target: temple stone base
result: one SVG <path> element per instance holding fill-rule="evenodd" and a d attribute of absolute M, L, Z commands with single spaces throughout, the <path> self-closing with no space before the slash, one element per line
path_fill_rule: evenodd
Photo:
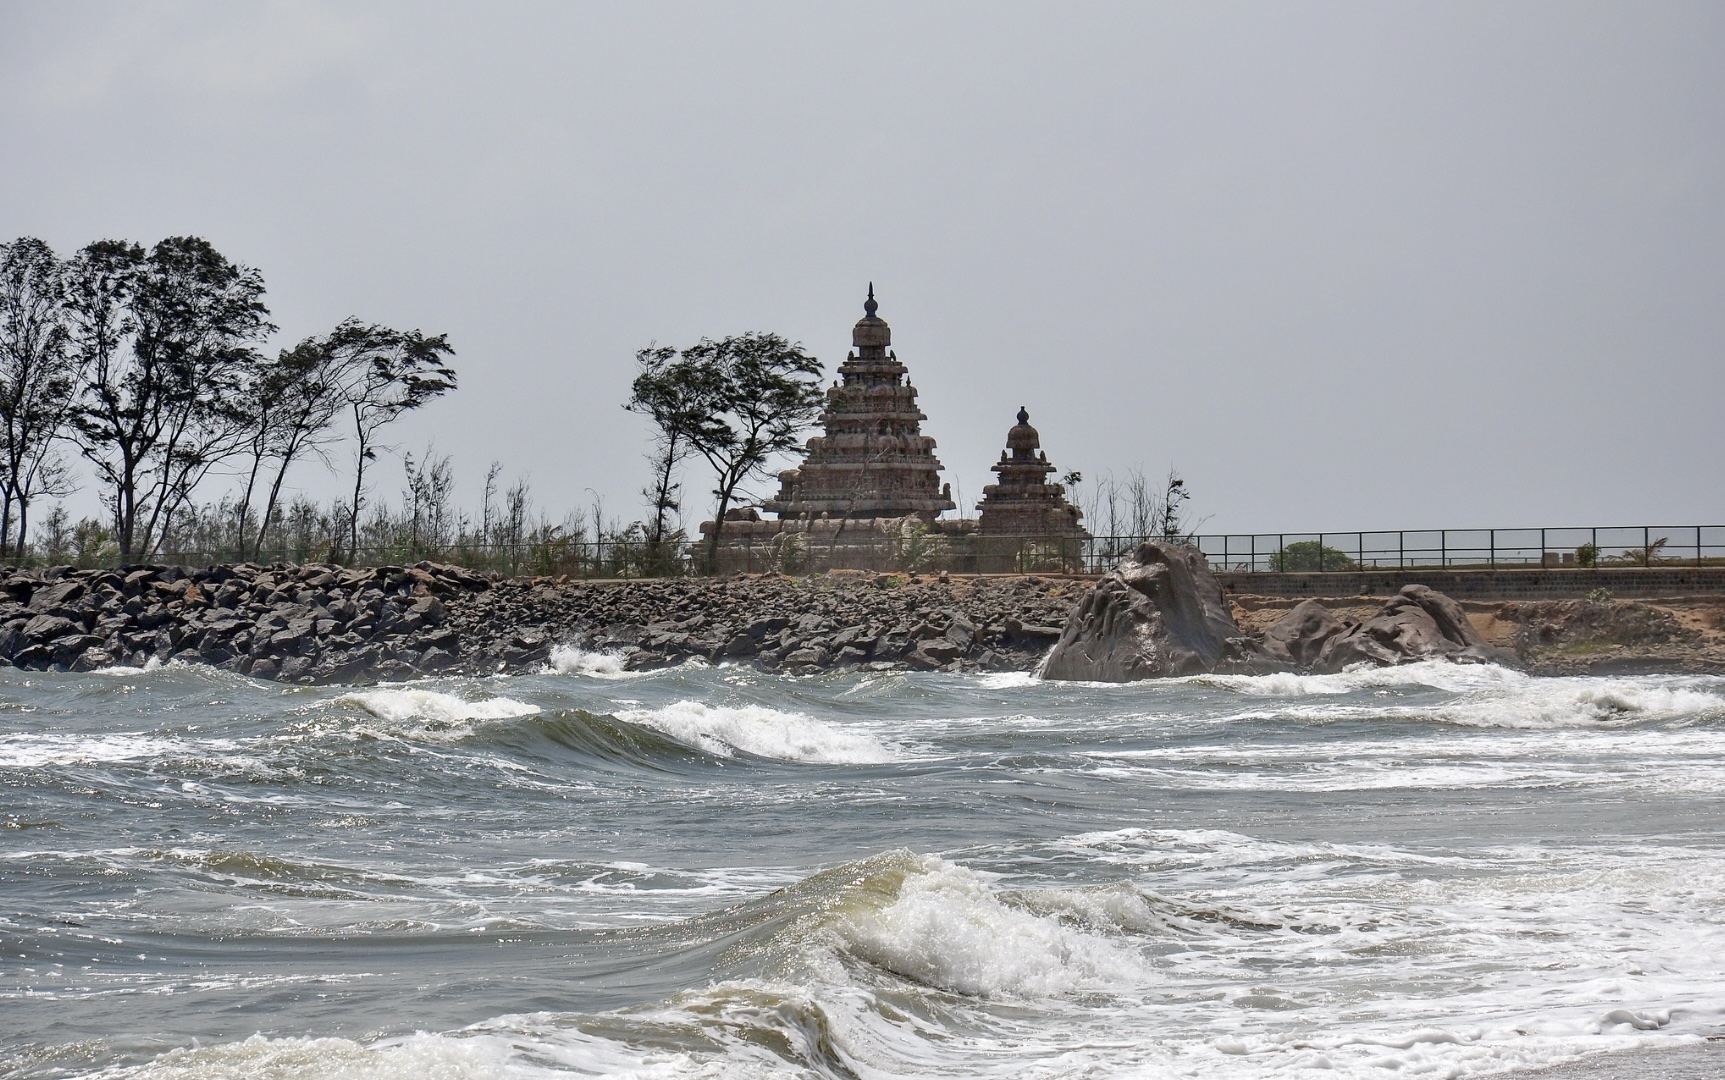
<path fill-rule="evenodd" d="M 827 518 L 812 520 L 726 520 L 713 573 L 817 573 L 836 568 L 882 572 L 1024 573 L 1069 573 L 1083 570 L 1083 535 L 1011 536 L 979 534 L 976 519 L 937 520 L 930 525 L 915 514 L 899 518 Z M 702 542 L 689 547 L 695 558 L 704 560 L 713 522 L 701 523 Z"/>

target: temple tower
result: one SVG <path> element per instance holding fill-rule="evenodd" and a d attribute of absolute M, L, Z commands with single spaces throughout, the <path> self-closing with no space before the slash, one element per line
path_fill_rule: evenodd
<path fill-rule="evenodd" d="M 1028 411 L 1022 406 L 1007 437 L 1007 448 L 991 469 L 997 474 L 998 482 L 985 487 L 977 528 L 978 534 L 1034 537 L 1081 536 L 1086 532 L 1077 524 L 1083 513 L 1065 501 L 1063 485 L 1049 482 L 1048 476 L 1056 470 L 1041 450 L 1039 432 L 1030 425 Z"/>
<path fill-rule="evenodd" d="M 906 379 L 907 371 L 890 349 L 891 333 L 888 324 L 878 316 L 871 282 L 864 306 L 865 316 L 854 325 L 853 350 L 839 368 L 840 381 L 830 388 L 821 421 L 825 434 L 808 439 L 806 456 L 800 468 L 780 472 L 781 489 L 776 497 L 763 503 L 763 508 L 783 518 L 896 518 L 916 515 L 931 523 L 940 512 L 955 509 L 948 486 L 939 482 L 940 463 L 934 456 L 935 439 L 921 434 L 920 423 L 927 418 L 916 406 L 917 391 Z"/>

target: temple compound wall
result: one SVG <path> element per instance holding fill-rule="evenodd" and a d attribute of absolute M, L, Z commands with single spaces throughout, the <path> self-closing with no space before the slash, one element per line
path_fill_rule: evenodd
<path fill-rule="evenodd" d="M 1022 407 L 999 462 L 992 466 L 998 481 L 985 488 L 977 519 L 940 519 L 939 514 L 956 509 L 949 484 L 941 483 L 934 439 L 922 433 L 916 390 L 892 348 L 891 327 L 880 318 L 871 283 L 862 318 L 853 326 L 853 348 L 841 365 L 820 419 L 822 433 L 808 440 L 806 457 L 798 467 L 780 472 L 778 493 L 760 505 L 774 520 L 751 508 L 726 514 L 715 572 L 816 572 L 827 569 L 946 570 L 957 572 L 1056 572 L 1077 567 L 1086 533 L 1080 525 L 1081 511 L 1065 502 L 1063 486 L 1048 479 L 1054 468 L 1041 450 L 1039 435 Z M 703 541 L 712 534 L 713 521 L 699 526 Z M 690 547 L 697 559 L 705 556 L 705 543 Z"/>

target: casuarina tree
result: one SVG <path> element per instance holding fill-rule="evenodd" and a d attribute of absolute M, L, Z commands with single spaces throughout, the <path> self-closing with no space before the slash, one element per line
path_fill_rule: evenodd
<path fill-rule="evenodd" d="M 0 554 L 23 550 L 27 539 L 29 505 L 36 496 L 68 493 L 70 478 L 55 453 L 73 399 L 76 373 L 69 352 L 63 302 L 63 266 L 46 243 L 35 238 L 23 238 L 0 246 Z"/>
<path fill-rule="evenodd" d="M 74 436 L 105 490 L 121 553 L 149 554 L 170 527 L 173 515 L 211 468 L 243 451 L 252 423 L 247 389 L 259 359 L 254 345 L 275 329 L 269 322 L 260 273 L 229 261 L 206 241 L 192 236 L 164 239 L 146 253 L 138 244 L 109 240 L 87 246 L 67 264 L 65 306 L 72 357 L 78 366 L 81 390 L 72 416 Z"/>
<path fill-rule="evenodd" d="M 643 491 L 655 513 L 648 529 L 649 560 L 656 565 L 664 563 L 669 517 L 681 511 L 681 486 L 677 476 L 682 462 L 693 450 L 693 438 L 698 434 L 715 444 L 728 438 L 729 430 L 718 418 L 722 388 L 719 368 L 684 358 L 674 348 L 651 345 L 636 353 L 637 373 L 626 409 L 648 417 L 655 426 L 655 448 L 649 459 L 653 481 Z"/>
<path fill-rule="evenodd" d="M 357 549 L 359 517 L 364 500 L 366 466 L 377 457 L 382 429 L 406 413 L 419 408 L 457 386 L 456 374 L 446 361 L 454 355 L 445 335 L 426 336 L 418 331 L 399 331 L 350 319 L 340 324 L 321 344 L 329 352 L 343 404 L 352 420 L 355 444 L 354 485 L 347 526 L 350 558 Z"/>
<path fill-rule="evenodd" d="M 251 385 L 250 411 L 254 421 L 247 438 L 250 464 L 235 514 L 238 545 L 241 556 L 246 557 L 248 523 L 257 486 L 265 477 L 266 468 L 274 468 L 251 546 L 252 557 L 261 558 L 269 528 L 275 520 L 285 477 L 291 466 L 308 452 L 322 454 L 328 444 L 337 438 L 333 423 L 347 405 L 335 358 L 324 339 L 313 336 L 291 349 L 283 349 L 276 361 L 261 367 Z"/>
<path fill-rule="evenodd" d="M 703 339 L 667 364 L 656 386 L 667 394 L 664 411 L 648 415 L 676 418 L 685 425 L 681 437 L 714 469 L 716 506 L 706 554 L 709 569 L 715 566 L 727 510 L 742 483 L 762 473 L 773 455 L 800 451 L 798 435 L 821 410 L 825 398 L 820 388 L 821 370 L 819 360 L 777 334 L 752 332 L 719 340 Z"/>

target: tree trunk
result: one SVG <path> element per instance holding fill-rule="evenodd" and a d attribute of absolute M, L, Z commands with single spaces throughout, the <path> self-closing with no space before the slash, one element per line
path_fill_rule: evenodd
<path fill-rule="evenodd" d="M 268 527 L 272 523 L 275 511 L 279 503 L 279 494 L 291 458 L 284 456 L 282 463 L 273 481 L 267 498 L 265 512 L 260 521 L 254 546 L 254 557 L 261 561 L 261 554 Z"/>
<path fill-rule="evenodd" d="M 351 563 L 357 557 L 357 525 L 360 509 L 360 503 L 363 487 L 363 477 L 366 446 L 361 441 L 356 462 L 356 479 L 353 498 L 349 516 L 349 543 L 348 559 Z"/>
<path fill-rule="evenodd" d="M 9 482 L 0 486 L 0 556 L 9 555 L 12 551 L 10 536 L 11 524 L 11 514 L 14 496 L 12 484 Z M 23 550 L 21 537 L 16 550 L 21 555 Z"/>
<path fill-rule="evenodd" d="M 14 550 L 18 556 L 24 555 L 26 548 L 28 509 L 28 500 L 20 496 L 18 504 L 17 527 L 17 536 Z"/>
<path fill-rule="evenodd" d="M 717 507 L 707 550 L 707 574 L 717 575 L 719 543 L 729 501 L 735 486 L 735 481 L 722 483 Z"/>

